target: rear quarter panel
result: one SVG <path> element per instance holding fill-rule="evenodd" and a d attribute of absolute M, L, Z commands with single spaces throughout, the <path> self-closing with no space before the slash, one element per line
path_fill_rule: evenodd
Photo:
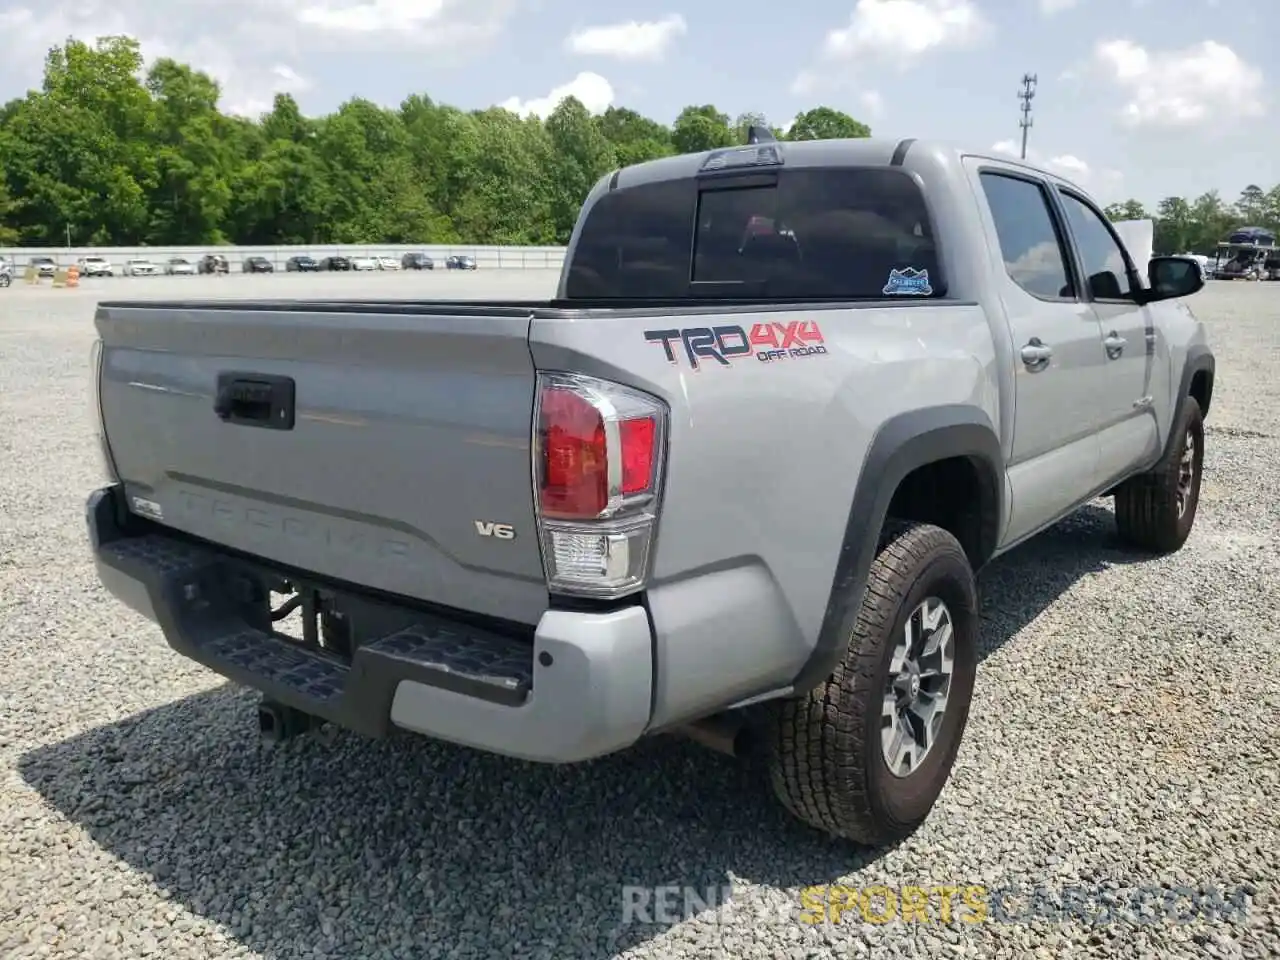
<path fill-rule="evenodd" d="M 654 723 L 657 728 L 790 684 L 816 644 L 832 590 L 832 582 L 862 464 L 877 428 L 894 415 L 932 405 L 971 404 L 998 425 L 999 394 L 995 348 L 985 310 L 973 304 L 906 303 L 849 307 L 649 316 L 629 314 L 534 319 L 530 346 L 538 369 L 579 371 L 630 385 L 661 397 L 671 409 L 668 461 L 649 599 L 656 634 L 658 675 Z M 819 331 L 822 353 L 765 362 L 754 352 L 724 364 L 703 360 L 694 367 L 677 340 L 670 361 L 660 342 L 647 342 L 645 332 L 676 327 L 739 326 L 749 336 L 757 324 Z"/>

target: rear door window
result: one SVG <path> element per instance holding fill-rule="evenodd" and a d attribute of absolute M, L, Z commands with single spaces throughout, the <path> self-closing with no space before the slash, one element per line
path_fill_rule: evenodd
<path fill-rule="evenodd" d="M 566 285 L 566 296 L 579 299 L 611 299 L 678 298 L 687 295 L 692 227 L 697 198 L 694 180 L 672 180 L 640 185 L 607 193 L 590 209 L 575 247 Z"/>
<path fill-rule="evenodd" d="M 711 297 L 719 299 L 814 299 L 843 300 L 935 298 L 946 295 L 933 230 L 921 189 L 911 176 L 898 169 L 842 167 L 783 169 L 774 183 L 737 186 L 734 179 L 668 181 L 618 190 L 601 198 L 588 214 L 579 238 L 565 288 L 567 297 L 613 299 Z"/>
<path fill-rule="evenodd" d="M 1075 299 L 1062 241 L 1043 186 L 1021 177 L 983 171 L 980 180 L 997 233 L 997 238 L 1007 274 L 1023 290 L 1041 300 Z"/>

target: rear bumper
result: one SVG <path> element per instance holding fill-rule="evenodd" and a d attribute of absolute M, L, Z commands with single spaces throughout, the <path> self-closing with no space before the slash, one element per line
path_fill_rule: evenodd
<path fill-rule="evenodd" d="M 167 532 L 127 514 L 118 484 L 94 492 L 87 503 L 87 522 L 99 579 L 114 597 L 158 624 L 172 649 L 229 679 L 258 690 L 277 701 L 373 737 L 399 728 L 521 759 L 552 763 L 578 762 L 626 748 L 642 736 L 649 724 L 654 677 L 653 644 L 648 615 L 639 605 L 607 613 L 547 611 L 531 640 L 507 636 L 406 607 L 392 610 L 400 618 L 396 630 L 358 646 L 349 661 L 329 656 L 272 632 L 265 583 L 288 574 Z"/>

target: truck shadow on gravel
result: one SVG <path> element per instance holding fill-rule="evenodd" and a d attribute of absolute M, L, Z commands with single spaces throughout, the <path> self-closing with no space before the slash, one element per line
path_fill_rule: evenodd
<path fill-rule="evenodd" d="M 246 947 L 268 957 L 607 956 L 660 935 L 669 923 L 623 922 L 624 885 L 650 888 L 675 884 L 711 893 L 738 879 L 774 888 L 769 916 L 799 903 L 785 888 L 826 883 L 855 872 L 881 855 L 827 840 L 790 820 L 751 767 L 682 741 L 662 737 L 610 758 L 566 769 L 525 764 L 408 736 L 373 743 L 351 734 L 271 746 L 257 741 L 253 694 L 228 684 L 28 753 L 19 760 L 20 775 L 59 812 L 175 902 L 216 924 Z M 1092 506 L 991 566 L 983 575 L 983 656 L 989 656 L 1082 576 L 1140 558 L 1117 549 L 1110 512 Z M 186 937 L 175 927 L 154 935 Z"/>

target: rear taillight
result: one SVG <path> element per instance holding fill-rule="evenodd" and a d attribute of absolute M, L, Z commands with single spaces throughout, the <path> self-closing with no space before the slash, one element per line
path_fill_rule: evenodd
<path fill-rule="evenodd" d="M 667 425 L 667 408 L 658 398 L 611 382 L 574 374 L 539 373 L 533 439 L 534 473 L 540 534 L 548 587 L 551 591 L 613 599 L 636 591 L 644 587 L 660 498 Z"/>

